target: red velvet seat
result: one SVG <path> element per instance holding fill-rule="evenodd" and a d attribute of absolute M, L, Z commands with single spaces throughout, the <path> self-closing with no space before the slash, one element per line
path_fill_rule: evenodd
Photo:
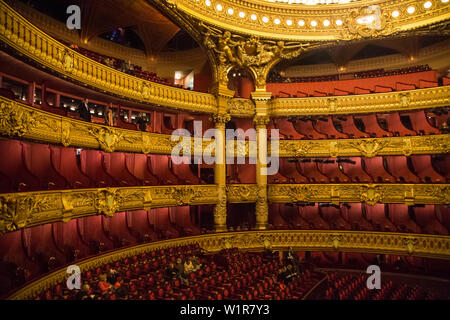
<path fill-rule="evenodd" d="M 81 170 L 84 174 L 88 176 L 95 182 L 96 186 L 101 188 L 106 187 L 116 186 L 119 184 L 104 170 L 103 156 L 103 152 L 95 150 L 82 150 L 80 155 L 81 165 Z"/>
<path fill-rule="evenodd" d="M 294 127 L 292 122 L 288 121 L 288 119 L 284 118 L 280 118 L 278 119 L 273 119 L 274 127 L 279 130 L 281 134 L 285 136 L 289 139 L 298 140 L 305 138 L 305 136 L 304 135 L 299 133 Z"/>
<path fill-rule="evenodd" d="M 295 162 L 290 162 L 288 158 L 279 158 L 280 171 L 279 169 L 280 174 L 288 179 L 288 183 L 308 183 L 308 179 L 304 176 L 299 173 L 297 169 L 297 163 L 296 159 Z"/>
<path fill-rule="evenodd" d="M 448 235 L 448 231 L 441 223 L 437 218 L 435 211 L 435 205 L 425 205 L 421 207 L 417 206 L 412 207 L 417 224 L 422 228 L 423 232 L 428 234 L 443 235 Z"/>
<path fill-rule="evenodd" d="M 331 158 L 327 159 L 328 158 L 323 158 L 320 160 L 330 160 L 334 162 L 332 163 L 317 163 L 317 166 L 320 172 L 324 174 L 324 175 L 328 177 L 331 183 L 335 183 L 350 182 L 350 179 L 340 170 L 339 165 L 335 160 Z"/>
<path fill-rule="evenodd" d="M 299 133 L 303 135 L 309 139 L 327 139 L 327 135 L 320 133 L 315 129 L 311 120 L 301 121 L 303 120 L 297 120 L 294 125 L 294 127 Z"/>
<path fill-rule="evenodd" d="M 362 158 L 360 157 L 349 157 L 342 160 L 349 160 L 355 163 L 351 163 L 346 161 L 341 161 L 340 163 L 342 167 L 342 169 L 344 173 L 351 181 L 351 182 L 358 183 L 369 183 L 373 181 L 372 177 L 365 172 L 362 166 Z"/>
<path fill-rule="evenodd" d="M 363 158 L 363 165 L 364 171 L 368 173 L 372 178 L 375 183 L 395 183 L 396 179 L 388 172 L 384 166 L 382 157 L 375 157 L 371 158 Z"/>
<path fill-rule="evenodd" d="M 320 172 L 316 163 L 311 159 L 311 162 L 302 162 L 299 158 L 297 165 L 297 167 L 302 175 L 308 178 L 311 183 L 329 183 L 329 178 Z"/>
<path fill-rule="evenodd" d="M 403 114 L 409 116 L 410 119 L 412 124 L 412 128 L 417 132 L 420 134 L 428 135 L 431 134 L 440 134 L 440 130 L 434 127 L 430 124 L 424 111 L 425 110 L 419 110 L 421 111 L 416 111 Z"/>
<path fill-rule="evenodd" d="M 386 114 L 384 118 L 385 118 L 387 122 L 388 130 L 396 136 L 411 136 L 416 135 L 416 132 L 412 130 L 406 128 L 402 123 L 400 119 L 400 116 L 398 112 L 394 112 L 392 113 Z"/>
<path fill-rule="evenodd" d="M 150 164 L 152 173 L 156 175 L 161 183 L 171 185 L 183 184 L 173 173 L 171 169 L 172 163 L 169 156 L 165 155 L 149 155 Z"/>
<path fill-rule="evenodd" d="M 405 204 L 388 204 L 389 212 L 389 216 L 391 220 L 396 226 L 400 232 L 421 233 L 421 229 L 410 217 L 408 211 L 408 206 Z"/>
<path fill-rule="evenodd" d="M 312 225 L 314 229 L 319 230 L 327 230 L 331 228 L 328 224 L 320 215 L 320 214 L 317 202 L 314 206 L 310 206 L 298 207 L 300 214 L 306 221 Z"/>
<path fill-rule="evenodd" d="M 139 183 L 145 186 L 152 185 L 158 185 L 159 182 L 156 176 L 149 170 L 148 159 L 147 155 L 141 154 L 133 154 L 125 153 L 126 161 L 126 165 L 127 171 L 131 173 L 138 181 L 139 179 Z"/>
<path fill-rule="evenodd" d="M 256 183 L 256 165 L 252 164 L 236 164 L 237 169 L 237 176 L 239 183 L 246 184 L 251 184 Z"/>
<path fill-rule="evenodd" d="M 169 208 L 171 217 L 171 221 L 172 221 L 177 225 L 183 228 L 185 232 L 189 235 L 196 235 L 200 234 L 200 228 L 197 226 L 192 222 L 191 211 L 191 207 L 189 206 L 181 206 L 177 207 L 173 207 Z"/>
<path fill-rule="evenodd" d="M 410 157 L 413 164 L 416 175 L 421 179 L 421 182 L 428 183 L 445 183 L 447 179 L 441 175 L 434 170 L 430 155 L 411 155 Z"/>
<path fill-rule="evenodd" d="M 320 120 L 322 119 L 318 119 L 313 126 L 316 130 L 318 132 L 327 135 L 328 139 L 341 139 L 348 138 L 348 135 L 344 133 L 339 132 L 336 128 L 333 122 L 333 118 L 331 116 L 327 116 L 325 121 Z"/>
<path fill-rule="evenodd" d="M 367 133 L 372 137 L 389 137 L 393 136 L 393 134 L 387 131 L 383 130 L 380 126 L 378 122 L 377 115 L 374 113 L 370 114 L 357 116 L 363 121 L 364 125 L 366 134 Z"/>
<path fill-rule="evenodd" d="M 22 191 L 31 191 L 40 189 L 40 180 L 30 172 L 25 164 L 22 145 L 20 141 L 9 139 L 0 139 L 0 151 L 2 156 L 0 158 L 0 173 L 8 178 L 11 184 L 8 186 L 9 192 Z"/>
<path fill-rule="evenodd" d="M 103 156 L 104 166 L 106 173 L 113 177 L 119 184 L 119 186 L 123 187 L 138 186 L 139 184 L 138 180 L 129 172 L 127 168 L 126 163 L 125 153 L 119 152 L 115 152 L 113 153 L 104 153 Z"/>
<path fill-rule="evenodd" d="M 340 115 L 339 120 L 341 124 L 343 133 L 347 134 L 350 138 L 366 138 L 370 137 L 370 135 L 364 132 L 363 132 L 357 128 L 354 122 L 354 117 L 352 116 L 341 116 Z"/>
<path fill-rule="evenodd" d="M 376 204 L 372 206 L 365 204 L 363 204 L 367 219 L 370 221 L 377 231 L 390 232 L 395 232 L 398 230 L 393 223 L 386 216 L 385 208 L 385 204 Z"/>
<path fill-rule="evenodd" d="M 413 173 L 409 170 L 407 162 L 407 158 L 404 156 L 387 156 L 385 157 L 390 173 L 395 177 L 398 182 L 405 183 L 421 183 L 420 179 Z"/>
<path fill-rule="evenodd" d="M 347 221 L 341 216 L 340 212 L 340 208 L 336 208 L 331 206 L 327 207 L 320 207 L 319 209 L 323 218 L 327 223 L 330 227 L 331 229 L 342 230 L 351 230 L 351 227 L 348 221 Z"/>
<path fill-rule="evenodd" d="M 40 180 L 41 188 L 43 190 L 49 190 L 64 189 L 68 184 L 66 180 L 53 168 L 51 156 L 51 151 L 49 146 L 44 144 L 30 143 L 22 143 L 24 156 L 25 164 L 29 172 L 30 172 Z"/>
<path fill-rule="evenodd" d="M 192 172 L 190 164 L 186 164 L 184 163 L 176 164 L 173 160 L 172 162 L 172 171 L 177 178 L 182 181 L 183 184 L 188 184 L 195 185 L 202 184 L 202 182 L 200 178 Z M 190 160 L 188 157 L 183 157 L 180 159 L 185 159 Z"/>
<path fill-rule="evenodd" d="M 280 214 L 281 204 L 275 203 L 270 205 L 269 216 L 269 222 L 273 227 L 274 229 L 278 230 L 282 230 L 289 229 L 288 225 L 284 219 L 282 218 Z"/>
<path fill-rule="evenodd" d="M 353 203 L 346 205 L 341 205 L 341 213 L 343 218 L 350 223 L 352 230 L 362 230 L 371 231 L 374 229 L 372 225 L 363 214 L 362 208 L 363 204 L 361 203 Z"/>

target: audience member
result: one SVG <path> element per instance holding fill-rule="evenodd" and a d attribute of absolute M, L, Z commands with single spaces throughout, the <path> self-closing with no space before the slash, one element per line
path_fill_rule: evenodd
<path fill-rule="evenodd" d="M 80 104 L 78 107 L 78 111 L 81 119 L 88 122 L 91 122 L 91 114 L 89 109 L 88 100 L 89 99 L 84 99 Z"/>

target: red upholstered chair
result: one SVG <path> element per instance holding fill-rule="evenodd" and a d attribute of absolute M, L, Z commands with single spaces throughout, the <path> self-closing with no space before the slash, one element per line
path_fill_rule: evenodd
<path fill-rule="evenodd" d="M 424 110 L 419 110 L 421 111 L 416 111 L 408 113 L 404 113 L 403 115 L 405 116 L 409 116 L 409 117 L 411 121 L 413 130 L 414 130 L 419 134 L 423 135 L 436 134 L 440 134 L 440 130 L 436 128 L 430 124 Z"/>
<path fill-rule="evenodd" d="M 323 134 L 327 135 L 328 139 L 344 139 L 349 137 L 346 133 L 342 133 L 337 130 L 333 122 L 333 118 L 331 116 L 327 116 L 325 121 L 318 119 L 313 126 L 316 131 Z"/>
<path fill-rule="evenodd" d="M 294 127 L 293 123 L 288 120 L 288 119 L 284 118 L 280 118 L 278 119 L 273 119 L 274 128 L 279 130 L 281 134 L 289 139 L 298 140 L 306 138 L 303 134 L 299 133 Z"/>
<path fill-rule="evenodd" d="M 288 179 L 288 183 L 308 183 L 308 178 L 302 175 L 297 169 L 297 164 L 296 166 L 297 161 L 293 162 L 289 161 L 289 159 L 285 158 L 281 158 L 279 159 L 280 171 L 279 169 L 280 174 Z M 295 160 L 297 159 L 292 159 Z"/>
<path fill-rule="evenodd" d="M 153 174 L 157 176 L 160 183 L 169 185 L 182 184 L 182 183 L 173 173 L 171 169 L 172 163 L 169 156 L 163 155 L 149 155 L 149 165 Z"/>
<path fill-rule="evenodd" d="M 325 161 L 329 161 L 331 163 L 317 163 L 317 168 L 318 166 L 319 171 L 329 178 L 329 179 L 331 183 L 335 183 L 350 182 L 350 180 L 340 168 L 339 164 L 334 160 L 336 159 L 328 158 L 322 158 L 321 160 Z"/>
<path fill-rule="evenodd" d="M 370 135 L 364 132 L 363 132 L 356 127 L 353 116 L 340 116 L 336 118 L 340 121 L 343 133 L 347 134 L 350 138 L 366 138 L 370 137 Z"/>
<path fill-rule="evenodd" d="M 103 152 L 95 150 L 82 150 L 80 155 L 81 165 L 81 170 L 85 175 L 90 177 L 95 183 L 97 187 L 106 187 L 115 186 L 119 184 L 105 171 L 103 161 Z"/>
<path fill-rule="evenodd" d="M 9 139 L 0 139 L 0 152 L 2 156 L 0 158 L 0 173 L 5 176 L 11 181 L 10 192 L 19 191 L 28 191 L 39 190 L 40 186 L 40 182 L 38 178 L 33 175 L 27 168 L 24 161 L 22 146 L 20 141 Z"/>
<path fill-rule="evenodd" d="M 125 153 L 126 161 L 126 167 L 127 171 L 131 174 L 138 180 L 140 185 L 158 185 L 159 181 L 157 177 L 153 174 L 149 168 L 149 163 L 148 156 L 144 154 L 133 154 Z"/>
<path fill-rule="evenodd" d="M 113 153 L 103 153 L 104 168 L 107 174 L 111 176 L 117 181 L 119 186 L 124 186 L 122 187 L 131 186 L 138 186 L 139 184 L 138 180 L 127 170 L 126 163 L 125 154 L 120 152 Z"/>
<path fill-rule="evenodd" d="M 309 139 L 327 139 L 327 135 L 320 133 L 315 129 L 311 120 L 303 120 L 305 121 L 300 120 L 296 120 L 294 124 L 294 127 L 297 131 L 298 132 L 303 135 Z"/>
<path fill-rule="evenodd" d="M 407 183 L 421 183 L 420 179 L 414 173 L 409 170 L 407 162 L 407 158 L 404 156 L 387 156 L 385 157 L 388 168 L 391 173 L 396 179 L 398 182 Z"/>
<path fill-rule="evenodd" d="M 372 178 L 374 182 L 379 183 L 395 183 L 396 179 L 389 173 L 384 165 L 382 157 L 374 157 L 372 158 L 363 158 L 363 167 L 364 171 L 368 173 Z"/>
<path fill-rule="evenodd" d="M 445 183 L 446 179 L 435 170 L 432 163 L 430 155 L 411 155 L 410 157 L 416 174 L 421 180 L 421 182 L 428 183 Z"/>
<path fill-rule="evenodd" d="M 308 162 L 302 162 L 301 159 L 298 159 L 297 167 L 302 175 L 306 176 L 309 179 L 310 183 L 329 183 L 329 178 L 323 174 L 322 174 L 318 168 L 317 163 L 314 162 L 310 159 L 306 159 L 312 161 Z"/>
<path fill-rule="evenodd" d="M 51 151 L 49 146 L 44 144 L 30 143 L 22 143 L 25 164 L 29 172 L 30 172 L 40 180 L 41 188 L 44 190 L 48 190 L 63 189 L 67 186 L 67 182 L 54 168 L 52 164 Z"/>
<path fill-rule="evenodd" d="M 342 159 L 343 160 L 349 160 L 347 161 L 341 161 L 339 162 L 345 175 L 350 178 L 351 182 L 358 183 L 369 183 L 373 181 L 372 177 L 365 172 L 362 166 L 362 158 L 358 157 L 348 157 L 350 158 Z"/>

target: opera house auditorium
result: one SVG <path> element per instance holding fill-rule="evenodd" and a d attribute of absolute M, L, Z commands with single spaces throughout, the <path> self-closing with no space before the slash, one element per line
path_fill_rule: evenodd
<path fill-rule="evenodd" d="M 450 299 L 450 2 L 446 0 L 0 0 L 0 300 L 446 300 Z"/>

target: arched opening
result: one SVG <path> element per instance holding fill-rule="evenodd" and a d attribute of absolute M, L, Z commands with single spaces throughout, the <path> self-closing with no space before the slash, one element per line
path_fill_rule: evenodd
<path fill-rule="evenodd" d="M 231 69 L 228 75 L 228 89 L 235 91 L 235 98 L 245 98 L 249 99 L 251 96 L 251 92 L 255 91 L 254 79 L 250 72 L 246 69 L 240 68 L 234 67 L 236 68 Z"/>

